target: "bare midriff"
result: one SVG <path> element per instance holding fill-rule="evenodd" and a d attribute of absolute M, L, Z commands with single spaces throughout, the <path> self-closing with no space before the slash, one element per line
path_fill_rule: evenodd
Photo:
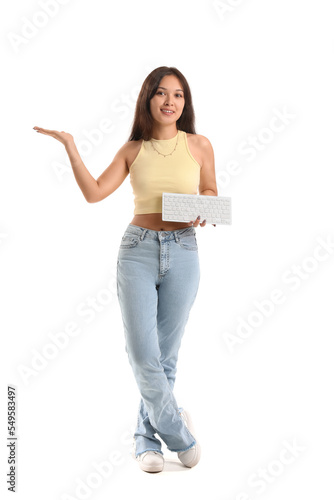
<path fill-rule="evenodd" d="M 139 214 L 135 215 L 130 224 L 157 231 L 170 231 L 183 228 L 190 227 L 191 223 L 166 221 L 162 220 L 162 213 L 150 213 L 148 214 Z"/>

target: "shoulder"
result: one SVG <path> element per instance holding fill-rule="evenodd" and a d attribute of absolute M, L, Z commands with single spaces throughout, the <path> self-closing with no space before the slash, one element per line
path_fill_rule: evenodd
<path fill-rule="evenodd" d="M 121 156 L 127 160 L 132 155 L 138 150 L 139 151 L 142 141 L 143 140 L 140 140 L 136 141 L 128 141 L 122 145 L 118 152 L 118 155 Z"/>
<path fill-rule="evenodd" d="M 187 139 L 188 143 L 193 150 L 197 152 L 198 157 L 201 158 L 201 163 L 203 163 L 207 157 L 213 159 L 214 155 L 214 151 L 211 143 L 208 138 L 200 134 L 193 134 L 187 133 Z"/>
<path fill-rule="evenodd" d="M 195 145 L 201 148 L 206 148 L 211 149 L 212 147 L 211 143 L 208 138 L 200 134 L 195 134 L 187 133 L 187 139 L 194 143 L 194 145 Z"/>
<path fill-rule="evenodd" d="M 124 143 L 123 148 L 126 150 L 130 151 L 131 149 L 135 149 L 142 144 L 143 140 L 144 139 L 139 139 L 141 140 L 137 140 L 127 141 L 128 142 Z"/>
<path fill-rule="evenodd" d="M 211 176 L 215 168 L 214 164 L 215 162 L 215 157 L 213 148 L 208 138 L 202 135 L 198 134 L 188 134 L 187 132 L 187 136 L 189 147 L 193 149 L 193 155 L 198 162 L 201 166 L 202 175 L 209 172 Z"/>
<path fill-rule="evenodd" d="M 134 161 L 140 150 L 141 146 L 143 142 L 143 138 L 139 140 L 127 141 L 122 147 L 123 152 L 127 165 L 129 171 L 130 167 Z"/>

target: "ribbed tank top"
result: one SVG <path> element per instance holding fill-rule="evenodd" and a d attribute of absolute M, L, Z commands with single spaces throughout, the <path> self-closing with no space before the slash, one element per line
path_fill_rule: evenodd
<path fill-rule="evenodd" d="M 140 150 L 134 161 L 130 167 L 130 181 L 133 190 L 135 207 L 134 214 L 157 213 L 162 213 L 162 192 L 169 192 L 191 194 L 197 194 L 200 180 L 200 165 L 194 158 L 190 152 L 187 140 L 187 133 L 179 129 L 177 134 L 173 139 L 163 140 L 152 139 L 148 141 L 142 141 Z M 173 151 L 178 139 L 178 141 L 175 151 L 170 155 L 168 155 Z M 154 147 L 160 152 L 158 153 L 154 148 Z M 170 156 L 162 156 L 162 154 Z"/>

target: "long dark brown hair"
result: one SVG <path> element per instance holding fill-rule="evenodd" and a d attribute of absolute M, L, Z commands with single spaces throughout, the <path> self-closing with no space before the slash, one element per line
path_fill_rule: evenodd
<path fill-rule="evenodd" d="M 188 133 L 195 134 L 195 116 L 192 101 L 191 91 L 188 83 L 185 77 L 177 68 L 173 67 L 162 66 L 153 70 L 146 78 L 143 83 L 139 94 L 137 100 L 134 118 L 131 132 L 128 141 L 141 140 L 149 141 L 152 135 L 153 119 L 150 110 L 150 101 L 155 94 L 162 78 L 166 75 L 175 75 L 179 80 L 184 91 L 184 96 L 185 102 L 182 114 L 176 123 L 177 130 L 182 130 Z"/>

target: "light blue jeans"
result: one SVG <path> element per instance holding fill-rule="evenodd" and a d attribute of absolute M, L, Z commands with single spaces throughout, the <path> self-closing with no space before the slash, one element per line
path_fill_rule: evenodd
<path fill-rule="evenodd" d="M 163 454 L 161 447 L 162 443 L 155 433 L 166 443 L 168 449 L 175 452 L 186 451 L 196 444 L 195 438 L 189 431 L 180 415 L 181 408 L 178 407 L 173 391 L 175 381 L 178 353 L 188 317 L 198 291 L 200 276 L 199 259 L 195 228 L 191 226 L 171 231 L 157 231 L 129 224 L 122 237 L 117 258 L 117 292 L 124 327 L 125 347 L 141 396 L 138 413 L 137 426 L 134 436 L 136 456 L 148 450 L 153 450 Z"/>

